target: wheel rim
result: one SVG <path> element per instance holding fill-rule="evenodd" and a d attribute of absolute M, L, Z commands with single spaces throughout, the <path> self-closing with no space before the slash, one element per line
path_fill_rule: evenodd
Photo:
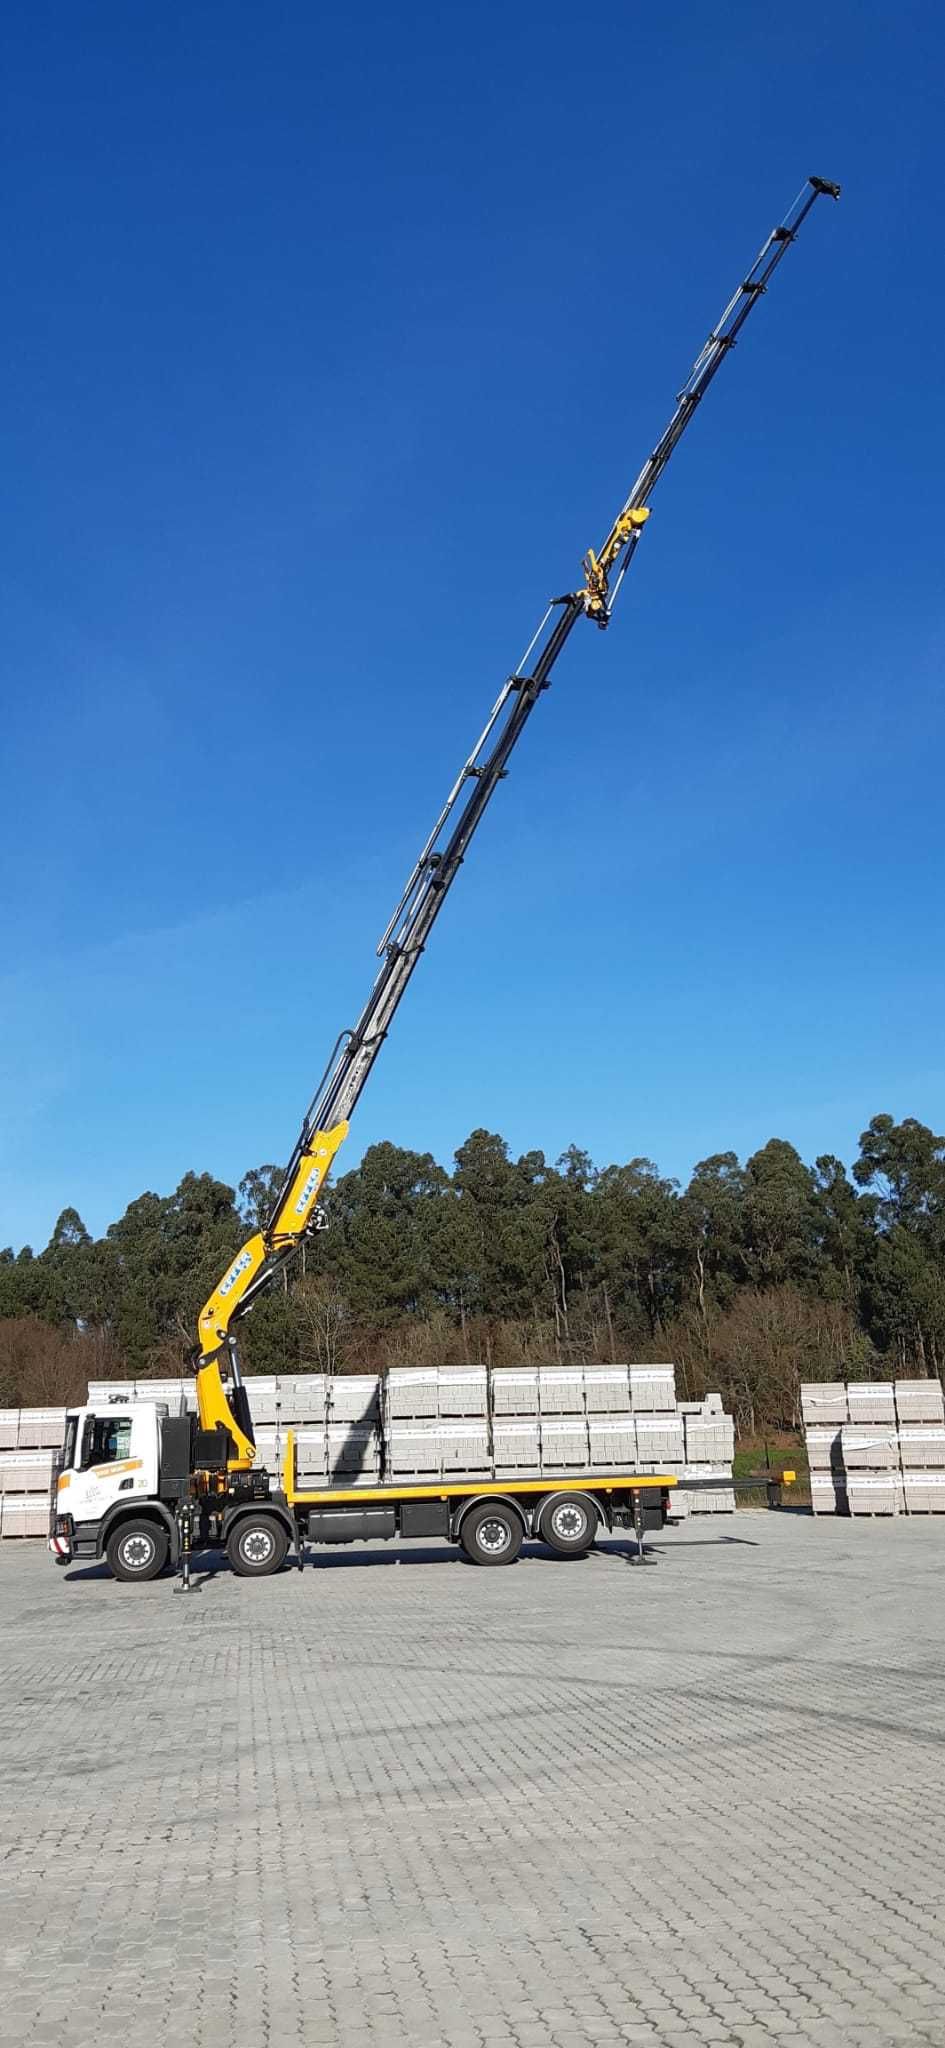
<path fill-rule="evenodd" d="M 274 1555 L 275 1543 L 272 1534 L 266 1529 L 256 1528 L 247 1532 L 241 1540 L 240 1548 L 244 1558 L 247 1562 L 257 1565 L 267 1562 Z"/>
<path fill-rule="evenodd" d="M 120 1560 L 124 1568 L 131 1571 L 143 1571 L 153 1562 L 155 1554 L 155 1544 L 153 1539 L 143 1532 L 136 1532 L 124 1539 L 120 1547 Z"/>
<path fill-rule="evenodd" d="M 551 1512 L 551 1530 L 560 1541 L 573 1542 L 582 1539 L 587 1532 L 588 1520 L 586 1510 L 574 1503 L 562 1503 Z"/>
<path fill-rule="evenodd" d="M 478 1526 L 477 1539 L 480 1547 L 490 1555 L 498 1555 L 510 1547 L 512 1536 L 508 1523 L 499 1516 L 485 1518 Z"/>

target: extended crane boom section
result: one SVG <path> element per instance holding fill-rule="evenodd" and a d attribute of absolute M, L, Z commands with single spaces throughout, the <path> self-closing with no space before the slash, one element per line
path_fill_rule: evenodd
<path fill-rule="evenodd" d="M 304 1120 L 277 1199 L 264 1225 L 247 1240 L 208 1300 L 199 1318 L 198 1404 L 202 1428 L 229 1427 L 237 1451 L 236 1468 L 251 1463 L 254 1448 L 246 1398 L 229 1398 L 221 1380 L 220 1359 L 228 1351 L 236 1390 L 241 1388 L 232 1329 L 306 1236 L 319 1227 L 318 1197 L 352 1114 L 451 885 L 526 724 L 578 619 L 588 617 L 605 628 L 649 514 L 649 499 L 703 396 L 818 196 L 839 197 L 839 186 L 812 176 L 766 242 L 711 333 L 678 397 L 675 411 L 599 549 L 584 557 L 584 582 L 580 589 L 551 601 L 515 672 L 506 680 L 472 752 L 465 761 L 414 866 L 377 948 L 382 964 L 356 1026 L 342 1034 Z"/>

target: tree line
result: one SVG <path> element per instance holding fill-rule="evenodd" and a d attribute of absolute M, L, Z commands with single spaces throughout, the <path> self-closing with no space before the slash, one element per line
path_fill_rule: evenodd
<path fill-rule="evenodd" d="M 514 1159 L 502 1137 L 479 1129 L 458 1148 L 451 1173 L 426 1154 L 379 1142 L 325 1193 L 330 1229 L 305 1246 L 291 1273 L 263 1299 L 241 1329 L 245 1371 L 376 1370 L 390 1364 L 674 1360 L 682 1395 L 720 1388 L 745 1437 L 798 1426 L 800 1381 L 876 1374 L 940 1374 L 945 1356 L 945 1139 L 917 1120 L 878 1115 L 863 1134 L 852 1173 L 832 1154 L 807 1165 L 790 1143 L 774 1137 L 743 1164 L 732 1151 L 700 1161 L 684 1188 L 643 1157 L 600 1168 L 576 1145 L 551 1164 L 536 1149 Z M 0 1406 L 80 1399 L 88 1378 L 177 1372 L 192 1345 L 196 1313 L 248 1230 L 262 1221 L 280 1184 L 280 1170 L 267 1164 L 248 1173 L 236 1191 L 208 1174 L 187 1173 L 172 1195 L 143 1194 L 95 1240 L 74 1208 L 64 1209 L 44 1250 L 0 1251 Z"/>

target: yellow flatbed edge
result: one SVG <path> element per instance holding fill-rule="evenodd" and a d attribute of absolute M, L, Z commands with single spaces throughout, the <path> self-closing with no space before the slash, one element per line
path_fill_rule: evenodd
<path fill-rule="evenodd" d="M 648 1489 L 673 1487 L 678 1483 L 677 1475 L 609 1471 L 589 1474 L 565 1472 L 520 1479 L 511 1473 L 501 1480 L 478 1480 L 467 1477 L 456 1481 L 440 1480 L 431 1483 L 393 1482 L 378 1486 L 343 1487 L 334 1485 L 316 1490 L 296 1491 L 294 1484 L 294 1435 L 289 1432 L 282 1474 L 286 1499 L 290 1505 L 330 1504 L 342 1501 L 449 1499 L 515 1493 L 543 1493 L 554 1487 L 571 1491 L 590 1490 L 607 1493 L 630 1488 Z"/>

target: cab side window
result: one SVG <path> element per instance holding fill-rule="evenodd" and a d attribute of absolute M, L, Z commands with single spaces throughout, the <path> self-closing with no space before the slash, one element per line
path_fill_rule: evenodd
<path fill-rule="evenodd" d="M 83 1467 L 87 1468 L 125 1460 L 130 1456 L 132 1417 L 118 1414 L 88 1418 L 83 1440 Z"/>

